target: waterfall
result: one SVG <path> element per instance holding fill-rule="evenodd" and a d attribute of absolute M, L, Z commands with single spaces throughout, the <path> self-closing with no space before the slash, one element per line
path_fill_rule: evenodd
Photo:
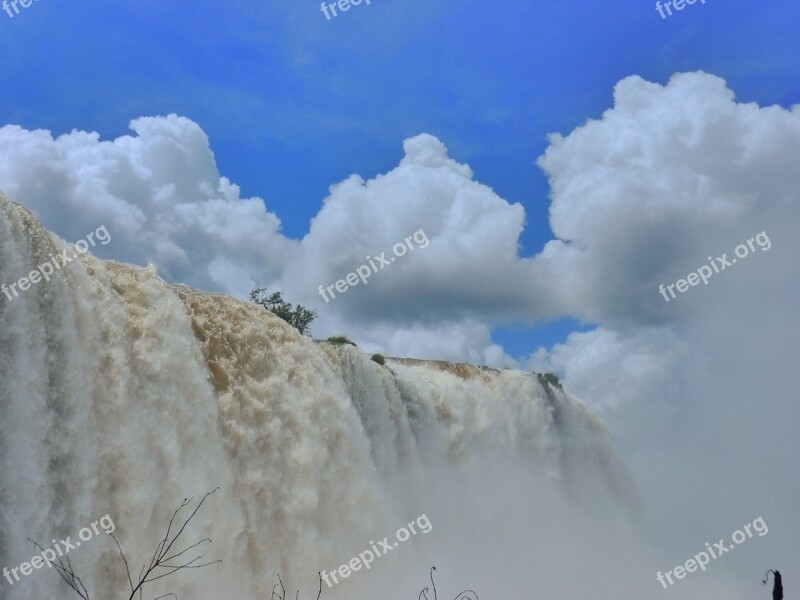
<path fill-rule="evenodd" d="M 357 348 L 308 339 L 260 306 L 162 281 L 153 267 L 137 267 L 83 255 L 16 297 L 0 296 L 0 565 L 17 566 L 35 554 L 27 537 L 47 542 L 71 535 L 108 513 L 135 575 L 154 550 L 179 502 L 219 487 L 191 524 L 189 540 L 212 539 L 200 552 L 206 561 L 221 559 L 224 563 L 176 574 L 145 589 L 148 599 L 173 591 L 182 599 L 269 598 L 277 573 L 304 598 L 316 597 L 318 571 L 336 569 L 370 544 L 425 512 L 434 527 L 331 590 L 323 589 L 323 598 L 367 597 L 387 581 L 407 580 L 396 589 L 418 590 L 426 584 L 429 564 L 446 564 L 461 579 L 478 573 L 467 565 L 486 564 L 487 547 L 519 534 L 523 525 L 540 532 L 580 520 L 580 506 L 612 505 L 624 515 L 636 510 L 636 495 L 604 425 L 582 401 L 526 372 L 388 357 L 382 367 Z M 0 196 L 0 283 L 16 282 L 69 245 L 43 228 L 29 211 Z M 114 541 L 103 535 L 68 554 L 94 599 L 122 598 L 128 582 Z M 1 579 L 4 597 L 12 599 L 72 597 L 53 569 L 38 569 L 10 587 Z"/>

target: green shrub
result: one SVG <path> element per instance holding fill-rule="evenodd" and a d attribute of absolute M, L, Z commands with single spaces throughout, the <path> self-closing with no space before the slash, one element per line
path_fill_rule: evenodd
<path fill-rule="evenodd" d="M 357 345 L 344 336 L 330 336 L 326 341 L 330 343 L 337 344 L 341 345 L 348 344 L 355 346 Z"/>
<path fill-rule="evenodd" d="M 382 355 L 377 353 L 372 355 L 371 360 L 382 366 L 385 365 L 385 357 Z"/>
<path fill-rule="evenodd" d="M 296 328 L 301 334 L 306 335 L 309 333 L 309 327 L 311 323 L 316 317 L 317 313 L 298 304 L 293 309 L 291 304 L 283 300 L 281 292 L 275 292 L 269 295 L 266 288 L 260 288 L 252 291 L 250 295 L 251 301 L 260 305 Z"/>
<path fill-rule="evenodd" d="M 537 378 L 543 386 L 548 385 L 555 387 L 563 391 L 563 389 L 558 378 L 555 374 L 549 372 L 544 374 L 540 373 L 537 373 Z"/>

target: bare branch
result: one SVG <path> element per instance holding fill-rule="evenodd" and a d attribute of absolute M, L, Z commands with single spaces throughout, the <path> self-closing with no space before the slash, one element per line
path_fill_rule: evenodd
<path fill-rule="evenodd" d="M 132 587 L 132 591 L 129 600 L 133 600 L 138 591 L 141 599 L 144 585 L 160 579 L 184 569 L 201 568 L 222 562 L 221 560 L 200 564 L 193 564 L 203 558 L 199 556 L 183 564 L 173 565 L 168 563 L 205 542 L 213 543 L 210 538 L 205 538 L 168 557 L 167 556 L 190 522 L 196 515 L 208 497 L 221 489 L 218 487 L 205 494 L 196 507 L 177 529 L 176 533 L 172 534 L 176 519 L 182 508 L 191 503 L 193 498 L 185 498 L 180 505 L 174 512 L 169 522 L 165 536 L 158 544 L 148 567 L 144 565 L 139 576 L 137 585 Z M 158 572 L 159 568 L 166 572 Z"/>
<path fill-rule="evenodd" d="M 218 487 L 206 494 L 192 513 L 186 520 L 181 528 L 163 552 L 162 558 L 168 553 L 172 546 L 177 540 L 183 532 L 187 525 L 200 509 L 207 498 L 214 493 L 215 493 L 221 489 Z"/>
<path fill-rule="evenodd" d="M 60 556 L 58 559 L 58 563 L 51 563 L 58 573 L 62 580 L 82 598 L 85 600 L 89 600 L 89 596 L 88 592 L 80 578 L 76 576 L 68 557 L 66 557 L 66 565 Z M 44 554 L 44 548 L 32 539 L 28 538 L 34 544 L 34 548 Z"/>
<path fill-rule="evenodd" d="M 471 590 L 465 590 L 458 594 L 454 600 L 479 600 L 477 594 Z M 434 591 L 434 600 L 438 599 L 435 583 L 433 578 L 433 574 L 437 567 L 433 566 L 430 570 L 430 578 Z M 427 594 L 430 590 L 426 585 L 421 591 L 418 597 L 418 600 L 422 600 L 423 597 L 428 600 Z"/>
<path fill-rule="evenodd" d="M 279 583 L 274 585 L 273 588 L 272 595 L 270 600 L 274 600 L 276 598 L 279 600 L 285 600 L 286 596 L 286 591 L 279 573 L 277 575 Z M 318 572 L 319 582 L 319 590 L 318 595 L 316 600 L 320 599 L 322 591 L 322 583 L 323 579 L 321 573 L 322 572 Z M 281 589 L 281 594 L 276 593 L 275 589 L 278 587 L 282 588 Z M 299 590 L 296 590 L 296 594 L 295 599 L 299 600 Z"/>
<path fill-rule="evenodd" d="M 285 589 L 282 583 L 282 581 L 280 577 L 280 574 L 278 574 L 279 584 L 276 584 L 273 587 L 273 598 L 276 597 L 280 599 L 278 600 L 285 600 Z M 282 595 L 279 595 L 275 593 L 275 588 L 279 585 L 280 585 L 282 591 Z"/>
<path fill-rule="evenodd" d="M 118 547 L 119 553 L 123 560 L 125 565 L 127 575 L 132 593 L 134 590 L 134 588 L 130 573 L 129 566 L 126 558 L 122 550 L 121 546 L 116 538 L 113 534 L 109 534 L 112 538 Z"/>
<path fill-rule="evenodd" d="M 169 557 L 163 559 L 163 563 L 171 560 L 198 546 L 202 543 L 206 541 L 212 544 L 212 540 L 210 538 L 206 538 L 196 543 L 182 551 L 176 554 Z"/>
<path fill-rule="evenodd" d="M 197 569 L 223 562 L 219 560 L 200 564 L 194 564 L 202 560 L 202 554 L 181 564 L 169 564 L 174 560 L 206 542 L 212 543 L 211 538 L 204 538 L 169 556 L 170 551 L 203 505 L 206 499 L 221 489 L 218 487 L 204 495 L 196 507 L 180 526 L 175 523 L 181 510 L 192 502 L 193 498 L 185 498 L 169 520 L 165 536 L 158 542 L 149 564 L 143 564 L 135 585 L 130 570 L 130 565 L 117 538 L 109 532 L 116 545 L 123 561 L 130 589 L 129 600 L 133 600 L 138 594 L 138 599 L 143 600 L 143 589 L 145 585 L 173 574 L 184 569 Z M 89 593 L 81 580 L 75 573 L 68 556 L 64 556 L 48 562 L 54 567 L 63 581 L 84 600 L 90 600 Z M 33 540 L 29 540 L 34 544 L 35 549 L 44 554 L 44 548 Z M 168 597 L 179 598 L 173 593 L 167 593 L 154 600 L 160 600 Z"/>

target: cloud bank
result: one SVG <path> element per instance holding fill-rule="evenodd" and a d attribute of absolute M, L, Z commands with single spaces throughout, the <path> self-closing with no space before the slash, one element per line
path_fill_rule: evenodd
<path fill-rule="evenodd" d="M 503 366 L 519 364 L 490 339 L 491 328 L 517 322 L 529 323 L 567 316 L 598 324 L 596 331 L 571 337 L 551 354 L 544 348 L 522 364 L 555 367 L 578 383 L 591 375 L 586 358 L 567 360 L 568 355 L 591 341 L 597 347 L 662 335 L 707 314 L 711 307 L 762 285 L 787 254 L 774 250 L 668 304 L 656 293 L 659 284 L 673 282 L 701 263 L 765 229 L 785 249 L 786 214 L 795 213 L 800 125 L 798 110 L 738 103 L 722 79 L 703 73 L 677 74 L 664 86 L 632 76 L 615 86 L 614 107 L 565 136 L 552 133 L 549 147 L 538 163 L 551 181 L 551 225 L 556 237 L 532 256 L 520 256 L 518 239 L 526 224 L 523 206 L 507 202 L 475 179 L 470 167 L 451 158 L 441 140 L 425 134 L 404 141 L 404 156 L 393 170 L 367 179 L 356 174 L 332 186 L 302 241 L 283 236 L 279 218 L 260 197 L 242 198 L 238 187 L 219 173 L 208 139 L 198 124 L 178 116 L 136 118 L 129 124 L 134 135 L 103 142 L 96 133 L 75 131 L 54 138 L 49 132 L 10 125 L 0 129 L 0 188 L 36 212 L 46 225 L 67 239 L 78 239 L 102 222 L 113 231 L 114 239 L 104 257 L 140 264 L 155 263 L 165 279 L 245 297 L 256 285 L 282 289 L 290 299 L 318 309 L 317 336 L 342 330 L 373 349 L 389 353 L 454 359 Z M 421 228 L 432 242 L 326 305 L 317 287 L 330 284 Z M 662 372 L 672 352 L 651 341 L 638 348 L 644 353 L 636 367 L 627 362 L 619 376 Z"/>

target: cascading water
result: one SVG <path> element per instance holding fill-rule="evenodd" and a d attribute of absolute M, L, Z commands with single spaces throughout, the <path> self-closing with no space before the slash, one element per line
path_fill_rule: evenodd
<path fill-rule="evenodd" d="M 607 430 L 584 404 L 559 389 L 541 384 L 533 374 L 427 361 L 389 359 L 380 367 L 357 348 L 322 343 L 306 338 L 260 306 L 163 282 L 153 269 L 101 261 L 88 254 L 66 265 L 53 277 L 10 299 L 0 294 L 0 565 L 17 566 L 35 554 L 27 537 L 45 541 L 70 535 L 108 513 L 134 572 L 150 557 L 179 501 L 221 487 L 192 522 L 193 539 L 212 538 L 202 557 L 224 563 L 173 575 L 145 589 L 148 599 L 174 591 L 181 599 L 268 598 L 278 574 L 305 598 L 316 597 L 318 571 L 335 569 L 372 543 L 425 512 L 434 528 L 331 589 L 323 588 L 323 598 L 367 598 L 393 580 L 399 599 L 426 584 L 429 564 L 445 564 L 455 578 L 478 577 L 476 567 L 529 562 L 520 553 L 505 557 L 502 544 L 522 545 L 528 527 L 540 541 L 567 522 L 580 529 L 580 506 L 607 504 L 631 510 L 637 502 L 625 471 L 615 457 Z M 0 283 L 15 282 L 67 245 L 44 229 L 28 211 L 0 196 Z M 115 545 L 104 535 L 69 553 L 93 599 L 126 598 L 127 579 Z M 9 599 L 74 597 L 52 569 L 40 569 L 11 586 L 1 581 L 0 594 Z M 546 547 L 530 546 L 530 560 L 547 565 Z M 498 582 L 490 573 L 481 580 L 487 588 Z"/>

